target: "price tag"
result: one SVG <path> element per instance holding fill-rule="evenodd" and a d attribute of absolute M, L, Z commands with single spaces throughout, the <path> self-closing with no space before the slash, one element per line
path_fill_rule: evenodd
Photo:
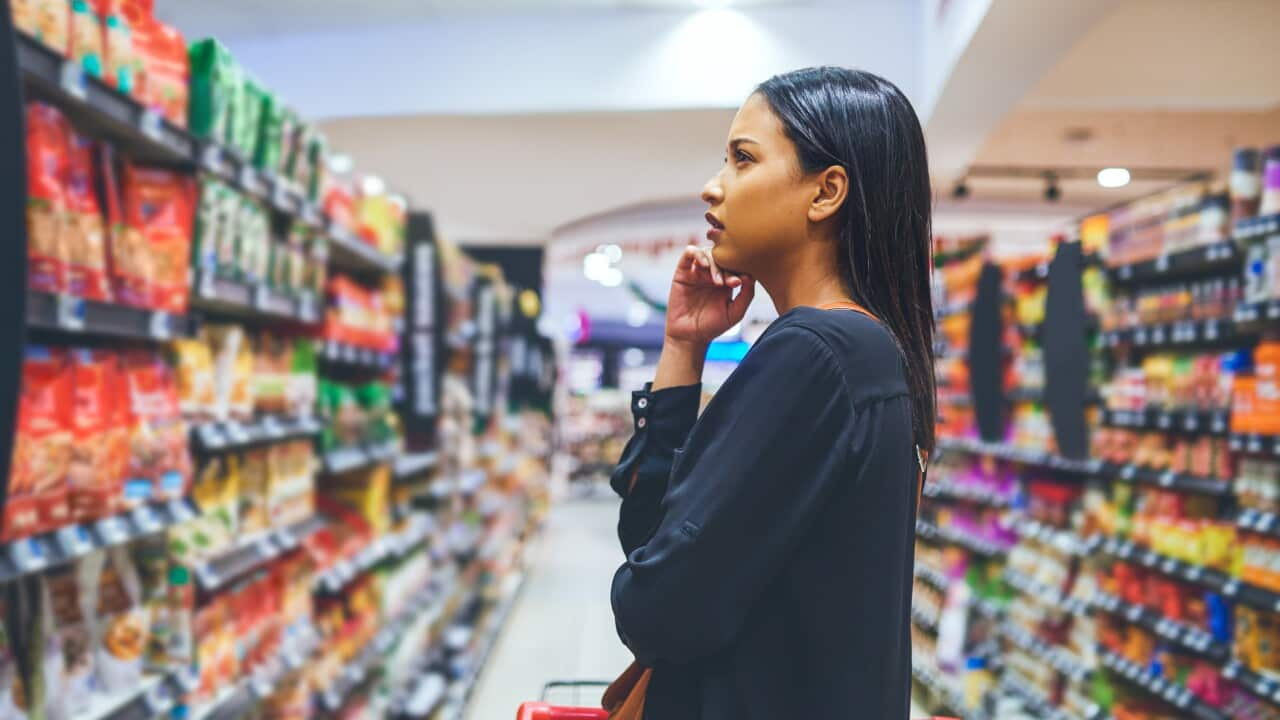
<path fill-rule="evenodd" d="M 64 294 L 58 294 L 55 301 L 56 323 L 58 328 L 69 331 L 83 331 L 85 323 L 85 304 L 83 299 Z"/>
<path fill-rule="evenodd" d="M 1176 479 L 1176 475 L 1173 471 L 1169 470 L 1164 472 L 1159 476 L 1158 483 L 1161 487 L 1171 487 L 1174 483 Z"/>
<path fill-rule="evenodd" d="M 1125 481 L 1131 481 L 1136 477 L 1137 467 L 1131 464 L 1121 467 L 1119 474 L 1120 478 Z"/>
<path fill-rule="evenodd" d="M 1156 258 L 1154 262 L 1154 268 L 1156 273 L 1164 273 L 1168 271 L 1169 267 L 1169 259 L 1167 255 L 1161 255 Z"/>
<path fill-rule="evenodd" d="M 1193 412 L 1189 412 L 1183 419 L 1183 429 L 1185 432 L 1192 433 L 1198 432 L 1199 428 L 1199 424 L 1197 416 Z"/>
<path fill-rule="evenodd" d="M 258 538 L 254 544 L 256 550 L 260 557 L 267 559 L 275 558 L 279 553 L 269 536 L 264 535 Z"/>
<path fill-rule="evenodd" d="M 149 533 L 154 532 L 162 528 L 163 524 L 160 520 L 151 506 L 146 504 L 136 507 L 131 513 L 131 517 L 139 530 L 144 533 Z"/>
<path fill-rule="evenodd" d="M 64 554 L 69 557 L 77 557 L 86 553 L 93 549 L 93 543 L 92 538 L 87 529 L 82 525 L 77 524 L 60 528 L 55 535 Z"/>
<path fill-rule="evenodd" d="M 196 514 L 186 500 L 171 500 L 169 504 L 170 513 L 173 518 L 175 523 L 184 523 L 197 518 Z"/>
<path fill-rule="evenodd" d="M 269 438 L 276 439 L 283 438 L 286 434 L 285 430 L 274 416 L 269 416 L 264 418 L 261 424 L 264 434 Z"/>
<path fill-rule="evenodd" d="M 1133 340 L 1135 345 L 1142 346 L 1147 344 L 1148 340 L 1148 330 L 1144 327 L 1139 327 L 1134 330 L 1133 335 Z"/>
<path fill-rule="evenodd" d="M 250 443 L 251 438 L 247 430 L 237 420 L 226 423 L 225 430 L 227 437 L 230 442 L 238 445 Z"/>
<path fill-rule="evenodd" d="M 216 426 L 212 424 L 207 424 L 197 427 L 197 435 L 201 445 L 207 449 L 212 450 L 216 450 L 224 447 L 227 443 L 227 438 L 223 436 Z"/>
<path fill-rule="evenodd" d="M 105 545 L 112 545 L 122 543 L 128 539 L 130 535 L 129 529 L 121 516 L 112 516 L 97 521 L 96 528 Z"/>
<path fill-rule="evenodd" d="M 1168 430 L 1172 425 L 1172 415 L 1166 411 L 1158 414 L 1157 419 L 1157 425 L 1160 430 Z"/>
<path fill-rule="evenodd" d="M 298 306 L 298 317 L 305 322 L 313 322 L 317 319 L 315 305 L 315 298 L 313 294 L 309 292 L 303 292 L 298 298 L 297 302 Z"/>
<path fill-rule="evenodd" d="M 254 289 L 253 302 L 254 308 L 261 312 L 268 312 L 271 308 L 271 294 L 269 289 L 265 283 L 256 285 Z"/>
<path fill-rule="evenodd" d="M 1266 315 L 1267 319 L 1280 319 L 1280 304 L 1273 302 L 1269 302 L 1266 307 Z"/>
<path fill-rule="evenodd" d="M 1200 578 L 1202 574 L 1202 569 L 1196 565 L 1187 566 L 1185 573 L 1185 577 L 1192 582 L 1197 582 Z"/>
<path fill-rule="evenodd" d="M 84 72 L 79 63 L 72 60 L 64 60 L 59 73 L 59 85 L 64 92 L 81 101 L 85 101 L 87 97 L 87 83 Z"/>
<path fill-rule="evenodd" d="M 1203 336 L 1206 341 L 1211 342 L 1216 341 L 1219 336 L 1219 330 L 1218 321 L 1215 319 L 1209 319 L 1204 321 L 1203 326 Z"/>
<path fill-rule="evenodd" d="M 1117 276 L 1122 280 L 1130 280 L 1133 276 L 1133 265 L 1122 265 L 1117 268 Z"/>
<path fill-rule="evenodd" d="M 1142 612 L 1141 608 L 1136 605 L 1130 605 L 1126 608 L 1125 617 L 1131 622 L 1137 622 L 1141 616 Z"/>
<path fill-rule="evenodd" d="M 252 165 L 246 162 L 240 166 L 238 178 L 239 185 L 247 191 L 253 194 L 260 194 L 261 190 L 258 173 Z"/>
<path fill-rule="evenodd" d="M 1247 451 L 1250 453 L 1258 453 L 1262 451 L 1262 441 L 1260 436 L 1256 435 L 1249 435 L 1247 442 Z"/>
<path fill-rule="evenodd" d="M 356 362 L 357 358 L 357 351 L 355 347 L 350 345 L 344 345 L 340 347 L 341 359 L 347 362 L 352 363 Z"/>
<path fill-rule="evenodd" d="M 164 684 L 161 683 L 154 686 L 147 691 L 143 697 L 144 703 L 147 707 L 148 711 L 154 716 L 166 714 L 171 710 L 174 704 L 174 700 L 166 690 Z"/>
<path fill-rule="evenodd" d="M 168 312 L 162 311 L 151 311 L 149 318 L 149 335 L 152 339 L 160 341 L 166 341 L 171 340 L 173 335 L 172 328 L 172 319 Z"/>
<path fill-rule="evenodd" d="M 1230 598 L 1237 596 L 1241 585 L 1237 579 L 1232 579 L 1224 583 L 1222 590 L 1223 595 Z"/>
<path fill-rule="evenodd" d="M 41 543 L 35 538 L 24 538 L 11 542 L 8 547 L 11 559 L 14 565 L 23 572 L 34 572 L 45 568 L 48 564 L 48 559 Z"/>
<path fill-rule="evenodd" d="M 160 115 L 150 108 L 145 108 L 140 112 L 138 125 L 139 129 L 143 136 L 155 142 L 161 142 L 163 125 Z"/>
<path fill-rule="evenodd" d="M 1151 332 L 1151 344 L 1163 344 L 1166 340 L 1166 329 L 1162 326 L 1155 326 Z"/>
<path fill-rule="evenodd" d="M 277 178 L 273 184 L 272 193 L 272 201 L 275 206 L 282 210 L 288 211 L 292 208 L 291 197 L 283 181 Z"/>

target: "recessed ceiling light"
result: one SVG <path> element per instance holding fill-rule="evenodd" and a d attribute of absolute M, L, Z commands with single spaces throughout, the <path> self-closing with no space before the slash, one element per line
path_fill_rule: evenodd
<path fill-rule="evenodd" d="M 1119 188 L 1128 185 L 1131 179 L 1131 174 L 1126 168 L 1118 167 L 1110 167 L 1100 170 L 1097 174 L 1097 181 L 1099 185 L 1105 188 Z"/>

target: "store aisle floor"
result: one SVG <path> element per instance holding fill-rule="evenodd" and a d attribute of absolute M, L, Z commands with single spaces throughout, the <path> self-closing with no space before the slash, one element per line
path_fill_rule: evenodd
<path fill-rule="evenodd" d="M 616 636 L 609 599 L 609 583 L 622 557 L 615 535 L 618 501 L 606 491 L 590 497 L 565 500 L 552 509 L 544 533 L 532 550 L 524 586 L 479 680 L 466 715 L 467 720 L 511 720 L 520 702 L 539 698 L 545 682 L 569 679 L 609 679 L 629 663 L 631 656 Z M 912 718 L 924 717 L 926 713 L 913 706 Z"/>
<path fill-rule="evenodd" d="M 579 679 L 610 679 L 630 662 L 630 655 L 615 633 L 609 599 L 610 578 L 622 559 L 616 536 L 618 501 L 612 494 L 599 493 L 593 497 L 564 500 L 552 510 L 541 538 L 533 547 L 524 586 L 478 682 L 466 717 L 470 720 L 511 720 L 520 701 L 539 699 L 544 683 L 554 680 Z"/>

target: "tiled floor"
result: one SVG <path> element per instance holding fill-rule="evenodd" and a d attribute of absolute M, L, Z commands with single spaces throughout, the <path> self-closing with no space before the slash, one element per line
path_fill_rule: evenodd
<path fill-rule="evenodd" d="M 555 680 L 609 679 L 627 665 L 631 657 L 615 633 L 608 595 L 611 576 L 622 559 L 615 533 L 617 499 L 602 494 L 595 497 L 564 501 L 553 510 L 541 539 L 533 549 L 523 590 L 479 679 L 467 713 L 467 720 L 511 720 L 520 701 L 540 698 L 544 683 Z M 599 698 L 593 690 L 592 697 L 584 697 L 584 705 Z M 912 717 L 922 717 L 924 713 L 913 708 Z"/>

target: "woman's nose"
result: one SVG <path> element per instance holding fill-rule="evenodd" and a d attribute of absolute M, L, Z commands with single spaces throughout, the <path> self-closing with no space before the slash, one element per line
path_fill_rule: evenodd
<path fill-rule="evenodd" d="M 723 200 L 723 190 L 719 181 L 719 176 L 718 174 L 711 177 L 704 185 L 701 192 L 701 199 L 705 202 L 711 205 L 715 205 L 719 203 Z"/>

